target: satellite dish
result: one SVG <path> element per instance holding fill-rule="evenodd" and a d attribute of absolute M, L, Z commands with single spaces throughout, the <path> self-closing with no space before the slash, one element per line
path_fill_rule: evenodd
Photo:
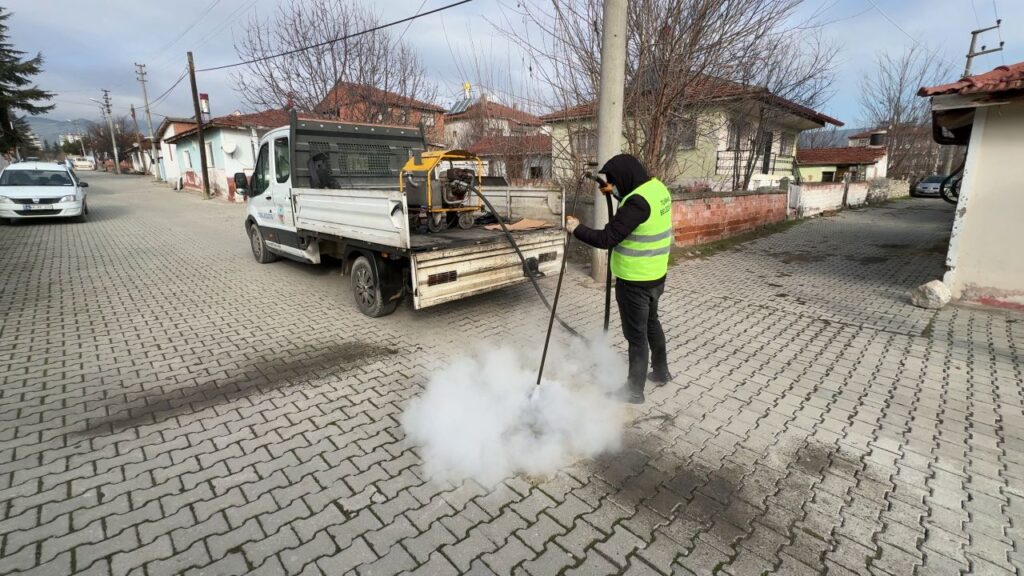
<path fill-rule="evenodd" d="M 227 141 L 222 144 L 222 150 L 229 155 L 232 155 L 237 149 L 237 144 L 232 141 Z"/>

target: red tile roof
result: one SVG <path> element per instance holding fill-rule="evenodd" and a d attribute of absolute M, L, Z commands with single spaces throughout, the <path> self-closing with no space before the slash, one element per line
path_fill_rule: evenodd
<path fill-rule="evenodd" d="M 1024 61 L 1015 64 L 999 66 L 988 72 L 964 78 L 955 82 L 929 87 L 922 87 L 918 92 L 918 96 L 932 96 L 952 94 L 988 94 L 1015 91 L 1024 91 Z"/>
<path fill-rule="evenodd" d="M 708 77 L 703 80 L 695 80 L 690 87 L 687 96 L 687 102 L 695 102 L 747 98 L 757 99 L 767 104 L 788 110 L 795 114 L 823 124 L 831 124 L 842 127 L 842 122 L 809 108 L 773 94 L 763 87 L 746 85 L 718 78 Z M 541 121 L 552 122 L 594 117 L 597 105 L 596 101 L 574 106 L 542 116 Z"/>
<path fill-rule="evenodd" d="M 470 117 L 481 117 L 511 120 L 521 125 L 540 126 L 543 122 L 540 117 L 528 113 L 521 110 L 490 101 L 478 101 L 461 112 L 452 114 L 446 114 L 446 118 L 454 120 Z"/>
<path fill-rule="evenodd" d="M 204 131 L 214 128 L 232 128 L 237 129 L 250 128 L 271 129 L 289 124 L 289 111 L 285 109 L 277 109 L 245 114 L 233 114 L 214 118 L 204 123 Z M 195 134 L 196 129 L 194 125 L 190 129 L 177 133 L 166 140 L 169 142 L 174 142 Z M 307 115 L 300 115 L 301 118 Z"/>
<path fill-rule="evenodd" d="M 367 102 L 382 102 L 394 106 L 400 106 L 422 111 L 439 112 L 445 111 L 442 107 L 428 103 L 370 86 L 348 82 L 338 82 L 334 87 L 317 107 L 318 110 L 342 107 Z"/>
<path fill-rule="evenodd" d="M 468 147 L 469 151 L 480 156 L 507 155 L 550 155 L 552 150 L 551 137 L 545 133 L 535 135 L 513 136 L 493 136 L 485 137 Z"/>
<path fill-rule="evenodd" d="M 874 164 L 886 154 L 886 148 L 850 147 L 835 147 L 833 148 L 818 148 L 798 149 L 796 159 L 797 163 L 801 165 L 859 165 Z"/>

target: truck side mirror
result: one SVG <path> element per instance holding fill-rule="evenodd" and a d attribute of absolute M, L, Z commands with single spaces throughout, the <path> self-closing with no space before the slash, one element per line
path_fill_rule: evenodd
<path fill-rule="evenodd" d="M 235 186 L 237 192 L 243 196 L 247 196 L 249 191 L 249 180 L 243 172 L 239 172 L 234 174 L 233 178 Z"/>

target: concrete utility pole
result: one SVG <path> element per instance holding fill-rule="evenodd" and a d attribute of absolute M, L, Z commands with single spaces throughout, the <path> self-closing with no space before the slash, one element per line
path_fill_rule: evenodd
<path fill-rule="evenodd" d="M 209 199 L 211 197 L 210 193 L 203 127 L 203 121 L 200 107 L 192 51 L 187 52 L 188 66 L 197 130 L 204 195 L 205 199 Z"/>
<path fill-rule="evenodd" d="M 105 114 L 112 142 L 112 147 L 116 174 L 120 175 L 119 157 L 115 133 L 112 118 L 112 108 L 109 90 L 103 88 L 103 100 L 102 105 L 104 114 Z"/>
<path fill-rule="evenodd" d="M 966 63 L 963 77 L 967 77 L 971 75 L 971 68 L 973 59 L 977 56 L 1001 51 L 1005 42 L 1001 41 L 998 48 L 986 49 L 986 45 L 982 45 L 981 51 L 975 51 L 976 46 L 976 42 L 978 35 L 987 31 L 1000 28 L 1001 23 L 1001 19 L 997 19 L 995 25 L 970 31 L 972 36 L 969 50 L 966 56 Z"/>
<path fill-rule="evenodd" d="M 145 171 L 145 163 L 143 153 L 142 140 L 142 136 L 139 130 L 138 125 L 135 108 L 134 109 L 134 105 L 131 105 L 130 110 L 131 115 L 137 139 L 138 152 L 140 160 L 142 164 L 142 170 Z"/>
<path fill-rule="evenodd" d="M 627 18 L 626 12 L 627 0 L 603 0 L 603 24 L 602 35 L 597 137 L 597 159 L 600 167 L 613 156 L 621 152 L 622 144 L 623 102 L 624 96 Z M 603 194 L 595 186 L 593 210 L 593 228 L 602 229 L 608 222 Z M 593 248 L 592 253 L 592 276 L 595 281 L 600 281 L 604 278 L 608 264 L 608 251 Z"/>
<path fill-rule="evenodd" d="M 146 78 L 145 64 L 136 63 L 138 79 L 142 86 L 144 101 L 144 109 L 146 114 L 147 122 L 151 144 L 151 167 L 157 164 L 157 150 L 150 108 L 148 100 L 148 96 L 146 84 Z M 154 174 L 159 181 L 160 178 L 160 170 L 156 169 Z"/>

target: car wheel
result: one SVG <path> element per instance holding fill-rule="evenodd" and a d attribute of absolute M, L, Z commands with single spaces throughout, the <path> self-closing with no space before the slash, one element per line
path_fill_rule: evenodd
<path fill-rule="evenodd" d="M 254 258 L 259 263 L 264 264 L 273 262 L 277 260 L 278 256 L 269 251 L 258 225 L 252 223 L 249 227 L 249 232 L 250 244 Z"/>
<path fill-rule="evenodd" d="M 354 299 L 358 308 L 364 315 L 375 318 L 391 314 L 396 308 L 399 300 L 392 300 L 388 302 L 383 302 L 379 281 L 371 264 L 365 256 L 360 256 L 355 261 L 351 270 L 351 281 Z"/>

